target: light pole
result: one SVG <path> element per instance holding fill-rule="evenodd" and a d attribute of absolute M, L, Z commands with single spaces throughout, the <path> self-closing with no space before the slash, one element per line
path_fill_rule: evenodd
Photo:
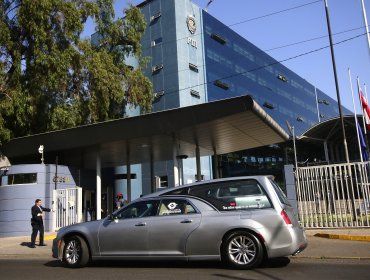
<path fill-rule="evenodd" d="M 338 104 L 339 114 L 341 122 L 342 131 L 343 137 L 343 142 L 345 153 L 346 162 L 349 163 L 349 157 L 347 144 L 345 130 L 344 121 L 342 111 L 341 101 L 339 89 L 338 80 L 336 69 L 336 65 L 335 61 L 334 50 L 333 46 L 332 37 L 328 7 L 328 0 L 325 0 L 325 9 L 326 15 L 327 25 L 329 36 L 330 46 L 332 61 L 334 75 L 335 81 L 336 91 Z"/>
<path fill-rule="evenodd" d="M 38 151 L 41 155 L 41 163 L 44 164 L 44 145 L 40 145 L 38 149 Z"/>
<path fill-rule="evenodd" d="M 298 166 L 297 159 L 296 146 L 295 137 L 294 126 L 290 125 L 290 124 L 286 119 L 286 123 L 289 131 L 292 137 L 293 143 L 294 160 L 295 166 L 296 171 Z"/>

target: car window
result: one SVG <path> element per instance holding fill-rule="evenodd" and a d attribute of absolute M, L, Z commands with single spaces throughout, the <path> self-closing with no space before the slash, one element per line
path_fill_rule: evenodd
<path fill-rule="evenodd" d="M 158 201 L 153 200 L 151 201 L 141 201 L 133 204 L 126 207 L 115 216 L 119 219 L 138 218 L 144 217 L 153 216 L 157 215 L 158 205 Z"/>
<path fill-rule="evenodd" d="M 160 216 L 167 215 L 179 215 L 192 214 L 196 213 L 196 211 L 194 207 L 186 200 L 178 199 L 163 199 L 161 202 L 158 215 Z"/>
<path fill-rule="evenodd" d="M 214 205 L 218 210 L 222 211 L 245 210 L 252 209 L 271 208 L 272 206 L 268 197 L 262 186 L 255 180 L 250 179 L 248 180 L 244 180 L 221 182 L 190 187 L 189 194 L 198 197 L 202 198 Z"/>
<path fill-rule="evenodd" d="M 287 205 L 291 206 L 290 203 L 287 198 L 285 194 L 281 189 L 273 180 L 269 179 L 269 180 L 274 188 L 281 203 Z"/>

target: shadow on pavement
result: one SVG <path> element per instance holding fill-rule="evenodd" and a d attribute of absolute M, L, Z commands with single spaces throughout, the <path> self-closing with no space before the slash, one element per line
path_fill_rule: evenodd
<path fill-rule="evenodd" d="M 279 268 L 287 266 L 290 262 L 290 261 L 289 257 L 280 257 L 278 258 L 273 258 L 263 262 L 260 268 Z"/>
<path fill-rule="evenodd" d="M 220 261 L 158 261 L 154 260 L 150 261 L 149 260 L 141 261 L 135 261 L 113 260 L 105 260 L 103 261 L 93 261 L 89 263 L 88 267 L 92 267 L 127 268 L 181 268 L 185 269 L 187 268 L 192 269 L 196 268 L 201 269 L 230 269 Z M 265 261 L 259 268 L 281 268 L 286 266 L 290 263 L 290 259 L 287 257 L 282 257 L 280 258 L 276 258 Z M 43 264 L 48 267 L 64 267 L 68 269 L 60 260 L 54 260 Z"/>
<path fill-rule="evenodd" d="M 34 248 L 32 247 L 31 246 L 31 242 L 21 242 L 20 244 L 21 246 L 25 246 L 30 248 Z"/>
<path fill-rule="evenodd" d="M 51 260 L 53 261 L 48 261 L 48 262 L 44 264 L 44 266 L 51 267 L 65 267 L 63 263 L 59 260 Z"/>

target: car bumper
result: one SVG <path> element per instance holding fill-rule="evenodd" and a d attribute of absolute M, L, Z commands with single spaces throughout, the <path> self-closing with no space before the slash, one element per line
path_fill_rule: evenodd
<path fill-rule="evenodd" d="M 308 245 L 308 244 L 305 232 L 303 228 L 301 227 L 288 227 L 290 228 L 286 228 L 285 234 L 290 236 L 290 241 L 286 243 L 279 246 L 275 246 L 272 248 L 268 248 L 268 257 L 270 258 L 288 256 L 292 255 L 294 256 L 302 252 Z"/>

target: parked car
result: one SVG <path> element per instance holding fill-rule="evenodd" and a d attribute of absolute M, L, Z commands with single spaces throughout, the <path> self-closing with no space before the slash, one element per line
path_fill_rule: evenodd
<path fill-rule="evenodd" d="M 269 176 L 248 176 L 204 181 L 189 185 L 167 189 L 139 198 L 105 218 L 106 219 L 71 225 L 60 229 L 53 244 L 53 256 L 60 259 L 69 267 L 80 267 L 86 265 L 90 260 L 107 259 L 139 260 L 146 259 L 176 259 L 181 260 L 214 259 L 221 260 L 235 269 L 249 269 L 259 266 L 264 259 L 298 254 L 308 246 L 305 233 L 285 195 Z"/>

